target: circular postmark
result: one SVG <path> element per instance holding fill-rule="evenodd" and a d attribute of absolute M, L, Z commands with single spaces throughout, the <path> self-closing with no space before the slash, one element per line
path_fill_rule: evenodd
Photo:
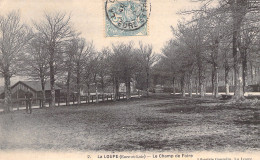
<path fill-rule="evenodd" d="M 116 27 L 120 29 L 129 31 L 138 29 L 146 24 L 148 19 L 150 8 L 150 4 L 148 4 L 147 0 L 106 0 L 105 9 L 106 11 L 106 15 L 110 22 Z"/>

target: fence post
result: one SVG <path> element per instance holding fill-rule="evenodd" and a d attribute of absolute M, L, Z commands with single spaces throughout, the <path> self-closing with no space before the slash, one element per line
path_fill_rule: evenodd
<path fill-rule="evenodd" d="M 19 110 L 19 103 L 18 105 L 19 100 L 17 99 L 16 103 L 17 107 L 18 112 Z"/>
<path fill-rule="evenodd" d="M 93 94 L 92 96 L 92 104 L 93 102 Z"/>
<path fill-rule="evenodd" d="M 96 99 L 96 103 L 99 103 L 99 99 L 100 95 L 98 94 L 97 93 Z"/>
<path fill-rule="evenodd" d="M 60 106 L 60 97 L 58 97 L 58 106 Z"/>

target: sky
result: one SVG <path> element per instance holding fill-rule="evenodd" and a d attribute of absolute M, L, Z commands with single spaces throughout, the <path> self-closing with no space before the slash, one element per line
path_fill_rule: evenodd
<path fill-rule="evenodd" d="M 22 21 L 31 26 L 33 21 L 39 22 L 43 17 L 44 13 L 55 12 L 65 12 L 71 15 L 71 21 L 73 26 L 77 31 L 81 32 L 81 36 L 85 38 L 89 42 L 93 41 L 95 48 L 99 51 L 104 47 L 111 46 L 111 44 L 116 44 L 120 42 L 126 42 L 133 41 L 136 46 L 138 45 L 139 41 L 141 41 L 146 44 L 152 44 L 154 53 L 161 54 L 161 49 L 165 43 L 173 37 L 170 26 L 176 26 L 178 20 L 181 20 L 182 16 L 177 14 L 178 11 L 183 10 L 189 10 L 195 8 L 200 4 L 196 3 L 193 3 L 188 0 L 150 0 L 151 6 L 151 11 L 148 23 L 149 32 L 147 36 L 116 37 L 105 37 L 105 9 L 104 5 L 105 0 L 0 0 L 0 15 L 5 15 L 10 12 L 14 10 L 19 10 L 20 12 Z M 1 87 L 4 83 L 3 79 L 0 76 L 0 85 Z M 16 78 L 14 77 L 10 80 L 12 81 Z M 186 16 L 187 19 L 191 16 Z M 21 77 L 17 77 L 18 79 Z"/>
<path fill-rule="evenodd" d="M 82 37 L 83 37 L 88 41 L 92 41 L 97 49 L 101 51 L 102 47 L 109 46 L 113 43 L 133 41 L 137 45 L 139 41 L 143 41 L 144 43 L 148 43 L 153 45 L 154 51 L 156 53 L 160 53 L 163 46 L 172 36 L 170 26 L 176 26 L 177 22 L 181 19 L 181 16 L 176 14 L 179 10 L 191 9 L 198 4 L 193 3 L 188 0 L 151 0 L 151 14 L 149 18 L 148 23 L 149 32 L 147 36 L 121 37 L 105 37 L 105 13 L 104 4 L 105 0 L 0 0 L 0 15 L 4 15 L 13 10 L 20 10 L 22 20 L 28 24 L 32 24 L 32 20 L 39 21 L 43 16 L 44 12 L 54 12 L 58 11 L 70 13 L 71 15 L 71 20 L 74 28 L 80 32 Z"/>

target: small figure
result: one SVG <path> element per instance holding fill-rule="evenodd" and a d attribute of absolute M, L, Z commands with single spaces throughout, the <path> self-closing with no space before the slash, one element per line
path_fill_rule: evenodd
<path fill-rule="evenodd" d="M 25 94 L 26 98 L 26 113 L 28 113 L 28 108 L 30 112 L 29 112 L 31 115 L 32 111 L 32 105 L 31 107 L 32 103 L 31 105 L 32 101 L 33 94 L 31 92 L 27 91 Z"/>

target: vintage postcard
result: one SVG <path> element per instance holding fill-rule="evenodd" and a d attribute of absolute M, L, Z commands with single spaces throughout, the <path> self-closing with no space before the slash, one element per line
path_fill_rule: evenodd
<path fill-rule="evenodd" d="M 0 0 L 0 160 L 97 160 L 114 159 L 181 160 L 260 160 L 260 143 L 259 139 L 260 117 L 260 0 L 97 0 Z"/>

